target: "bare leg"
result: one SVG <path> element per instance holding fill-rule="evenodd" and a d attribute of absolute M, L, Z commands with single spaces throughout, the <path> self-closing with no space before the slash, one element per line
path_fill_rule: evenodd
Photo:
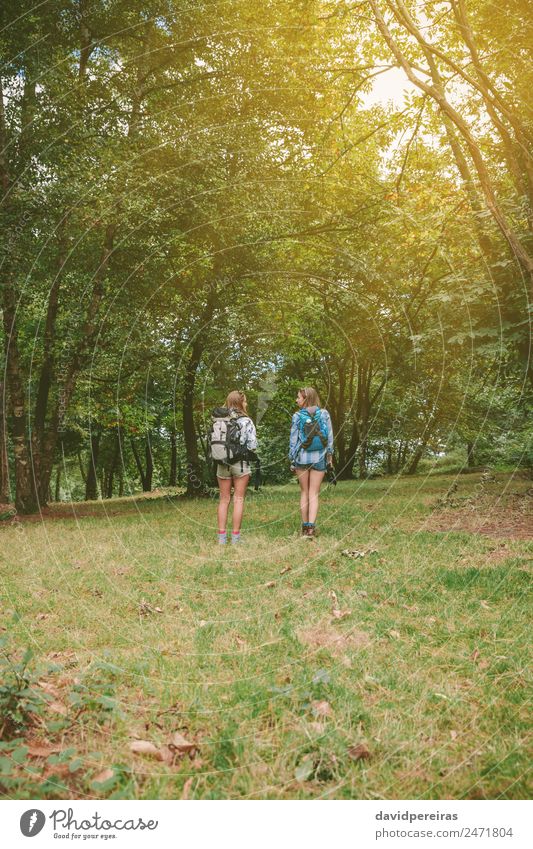
<path fill-rule="evenodd" d="M 312 469 L 309 474 L 309 491 L 308 495 L 309 501 L 309 522 L 314 524 L 318 513 L 319 497 L 319 493 L 321 485 L 325 472 L 323 472 Z"/>
<path fill-rule="evenodd" d="M 234 493 L 233 516 L 233 520 L 232 529 L 235 534 L 239 532 L 241 527 L 244 507 L 244 500 L 246 491 L 250 477 L 250 475 L 243 475 L 245 476 L 233 478 Z"/>
<path fill-rule="evenodd" d="M 232 479 L 217 478 L 220 493 L 217 513 L 218 517 L 218 532 L 226 530 L 228 511 L 231 498 L 231 491 Z"/>
<path fill-rule="evenodd" d="M 300 508 L 302 523 L 307 523 L 309 520 L 309 489 L 310 471 L 306 469 L 296 469 L 296 475 L 298 479 L 300 487 Z"/>

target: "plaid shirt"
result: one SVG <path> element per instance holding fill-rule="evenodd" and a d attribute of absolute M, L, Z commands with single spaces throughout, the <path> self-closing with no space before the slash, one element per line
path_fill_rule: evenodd
<path fill-rule="evenodd" d="M 327 427 L 328 437 L 328 442 L 326 447 L 316 450 L 307 450 L 300 447 L 299 418 L 299 412 L 295 413 L 292 418 L 289 449 L 289 459 L 292 463 L 305 464 L 312 464 L 320 462 L 328 454 L 333 454 L 334 447 L 333 432 L 330 414 L 327 410 L 321 408 L 321 415 Z"/>

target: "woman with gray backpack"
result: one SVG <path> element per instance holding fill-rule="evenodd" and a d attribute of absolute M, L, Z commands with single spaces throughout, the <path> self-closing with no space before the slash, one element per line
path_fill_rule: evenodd
<path fill-rule="evenodd" d="M 218 517 L 218 544 L 226 544 L 227 538 L 226 527 L 232 487 L 234 492 L 231 543 L 237 545 L 240 541 L 240 532 L 243 514 L 245 496 L 251 473 L 250 460 L 256 459 L 257 439 L 255 426 L 248 414 L 246 394 L 236 390 L 229 393 L 224 407 L 215 408 L 212 414 L 213 421 L 209 437 L 211 456 L 216 465 L 216 473 L 219 490 Z"/>
<path fill-rule="evenodd" d="M 327 470 L 333 470 L 333 433 L 330 412 L 321 408 L 318 394 L 314 388 L 307 387 L 298 390 L 296 402 L 300 409 L 292 417 L 289 448 L 289 458 L 291 462 L 291 471 L 296 474 L 300 487 L 300 509 L 302 522 L 301 535 L 311 539 L 317 534 L 315 525 L 318 509 L 320 487 Z"/>

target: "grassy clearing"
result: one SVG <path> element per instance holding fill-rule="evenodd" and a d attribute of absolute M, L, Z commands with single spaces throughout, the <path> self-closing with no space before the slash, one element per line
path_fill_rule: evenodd
<path fill-rule="evenodd" d="M 218 798 L 528 798 L 528 598 L 533 546 L 528 540 L 426 530 L 431 507 L 453 480 L 442 477 L 343 483 L 323 493 L 320 521 L 321 536 L 314 542 L 298 539 L 297 492 L 294 485 L 249 495 L 242 549 L 216 547 L 214 502 L 151 499 L 94 505 L 95 515 L 1 527 L 1 621 L 12 664 L 30 647 L 25 689 L 43 699 L 15 724 L 5 722 L 0 754 L 0 790 L 7 797 Z M 164 748 L 164 761 L 129 750 L 134 738 L 164 747 L 178 730 L 194 749 Z M 529 484 L 500 476 L 496 488 L 523 492 Z M 477 496 L 478 477 L 460 479 L 461 494 Z M 355 560 L 342 554 L 343 549 L 378 550 Z M 14 689 L 12 668 L 4 667 L 4 682 Z"/>

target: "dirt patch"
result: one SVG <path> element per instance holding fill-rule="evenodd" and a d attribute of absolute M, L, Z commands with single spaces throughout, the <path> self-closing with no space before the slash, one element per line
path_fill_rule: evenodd
<path fill-rule="evenodd" d="M 475 498 L 467 499 L 450 508 L 436 510 L 417 530 L 448 532 L 453 531 L 460 531 L 500 538 L 523 540 L 533 540 L 533 487 L 530 486 L 522 491 L 496 494 L 482 494 Z"/>
<path fill-rule="evenodd" d="M 453 531 L 460 531 L 485 535 L 496 538 L 501 538 L 525 540 L 533 540 L 533 518 L 523 518 L 459 515 L 455 512 L 448 511 L 427 522 L 420 529 L 444 532 Z"/>
<path fill-rule="evenodd" d="M 78 520 L 86 518 L 111 518 L 126 515 L 134 515 L 134 511 L 130 509 L 126 510 L 108 509 L 103 502 L 101 506 L 91 503 L 73 502 L 41 508 L 40 512 L 29 515 L 18 514 L 11 505 L 5 505 L 3 516 L 0 512 L 0 527 L 8 527 L 13 523 L 33 523 L 58 520 Z"/>
<path fill-rule="evenodd" d="M 159 488 L 147 493 L 139 493 L 118 498 L 88 501 L 53 502 L 41 508 L 37 513 L 29 515 L 18 514 L 13 504 L 0 503 L 0 527 L 9 525 L 13 522 L 36 522 L 67 519 L 74 520 L 86 518 L 106 518 L 127 515 L 135 515 L 136 510 L 146 502 L 171 502 L 176 498 L 181 497 L 181 490 L 177 491 L 173 488 Z"/>
<path fill-rule="evenodd" d="M 365 632 L 353 629 L 345 633 L 340 633 L 328 623 L 324 623 L 319 625 L 300 630 L 297 633 L 300 642 L 316 650 L 323 648 L 327 649 L 333 656 L 342 656 L 347 650 L 364 648 L 370 644 L 371 640 L 370 635 Z"/>

